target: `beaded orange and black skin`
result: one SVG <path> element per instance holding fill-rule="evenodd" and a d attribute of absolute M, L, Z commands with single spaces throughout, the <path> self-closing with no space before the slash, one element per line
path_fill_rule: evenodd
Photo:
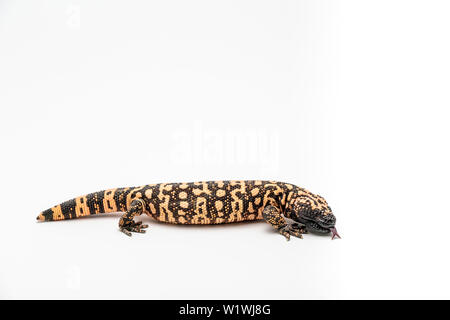
<path fill-rule="evenodd" d="M 53 221 L 77 218 L 96 214 L 107 213 L 124 212 L 119 221 L 119 230 L 130 236 L 133 232 L 144 233 L 148 225 L 133 221 L 136 216 L 146 214 L 161 222 L 177 224 L 218 224 L 259 220 L 264 220 L 289 240 L 291 235 L 300 238 L 309 231 L 320 233 L 332 233 L 332 238 L 339 237 L 335 228 L 335 218 L 325 199 L 304 189 L 288 183 L 273 181 L 249 180 L 232 180 L 228 181 L 212 181 L 181 183 L 167 183 L 153 184 L 136 187 L 110 189 L 92 193 L 64 202 L 40 213 L 36 220 L 45 221 Z"/>

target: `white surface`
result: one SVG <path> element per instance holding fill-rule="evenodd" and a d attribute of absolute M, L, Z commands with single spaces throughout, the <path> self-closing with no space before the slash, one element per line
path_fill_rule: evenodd
<path fill-rule="evenodd" d="M 0 298 L 267 298 L 449 298 L 449 176 L 448 119 L 450 74 L 449 15 L 449 1 L 131 1 L 0 1 L 0 171 L 1 177 Z M 287 242 L 263 223 L 206 227 L 181 227 L 152 223 L 149 233 L 128 238 L 117 230 L 118 215 L 52 223 L 37 223 L 34 218 L 42 210 L 69 198 L 105 188 L 161 182 L 205 180 L 212 179 L 274 179 L 296 183 L 326 197 L 337 217 L 342 240 L 310 235 Z"/>

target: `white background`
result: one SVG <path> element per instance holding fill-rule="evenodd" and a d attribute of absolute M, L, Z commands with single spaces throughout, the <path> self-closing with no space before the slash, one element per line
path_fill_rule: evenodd
<path fill-rule="evenodd" d="M 0 1 L 0 226 L 0 298 L 107 298 L 246 299 L 449 298 L 449 167 L 450 5 L 448 1 L 206 1 Z M 148 233 L 128 238 L 117 230 L 118 215 L 40 224 L 34 220 L 40 211 L 79 195 L 107 188 L 156 183 L 215 179 L 274 179 L 293 183 L 325 196 L 336 214 L 342 240 L 330 241 L 330 237 L 310 235 L 287 242 L 264 223 L 217 226 L 172 226 L 141 218 L 152 224 Z"/>

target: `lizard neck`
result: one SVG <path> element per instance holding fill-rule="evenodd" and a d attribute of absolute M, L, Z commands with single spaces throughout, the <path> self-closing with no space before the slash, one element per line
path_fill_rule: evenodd
<path fill-rule="evenodd" d="M 294 219 L 294 221 L 297 216 L 297 215 L 294 211 L 294 205 L 299 196 L 305 195 L 306 191 L 306 190 L 302 188 L 295 186 L 293 186 L 293 188 L 286 191 L 287 196 L 286 197 L 286 202 L 284 206 L 284 211 L 285 209 L 284 215 L 289 218 Z"/>
<path fill-rule="evenodd" d="M 279 194 L 279 202 L 284 216 L 288 218 L 291 218 L 292 213 L 292 209 L 296 196 L 298 193 L 299 188 L 296 186 L 291 184 L 285 183 L 279 183 L 280 188 L 281 186 L 282 192 L 280 196 Z"/>

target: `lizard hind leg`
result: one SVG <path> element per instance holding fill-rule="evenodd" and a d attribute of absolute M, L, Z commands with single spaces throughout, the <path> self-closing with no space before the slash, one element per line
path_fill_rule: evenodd
<path fill-rule="evenodd" d="M 136 222 L 133 220 L 135 216 L 139 216 L 144 212 L 145 204 L 142 199 L 137 199 L 132 201 L 130 207 L 125 214 L 123 214 L 119 221 L 119 230 L 129 236 L 133 234 L 130 232 L 144 233 L 147 231 L 143 229 L 149 228 L 147 224 L 142 224 L 142 222 Z"/>
<path fill-rule="evenodd" d="M 263 217 L 266 222 L 270 224 L 282 235 L 287 239 L 285 240 L 290 240 L 290 236 L 292 235 L 299 238 L 303 238 L 301 235 L 307 233 L 305 226 L 300 224 L 296 222 L 292 222 L 288 220 L 281 214 L 280 210 L 275 207 L 271 205 L 269 205 L 264 208 L 263 213 Z"/>

